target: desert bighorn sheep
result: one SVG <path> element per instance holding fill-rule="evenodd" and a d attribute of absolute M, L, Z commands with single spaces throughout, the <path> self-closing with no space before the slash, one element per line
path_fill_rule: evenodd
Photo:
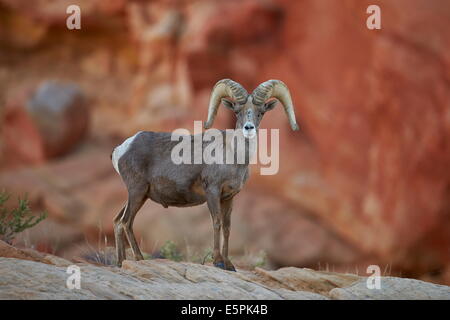
<path fill-rule="evenodd" d="M 216 267 L 234 271 L 235 269 L 228 257 L 228 244 L 233 197 L 239 192 L 249 176 L 249 162 L 247 156 L 244 164 L 174 164 L 171 158 L 171 150 L 178 143 L 171 140 L 171 133 L 142 131 L 127 139 L 113 150 L 112 159 L 114 167 L 123 179 L 128 191 L 128 200 L 125 206 L 114 218 L 114 229 L 116 245 L 117 263 L 120 267 L 125 257 L 125 237 L 127 238 L 136 260 L 143 260 L 142 255 L 132 229 L 135 216 L 144 203 L 149 198 L 165 207 L 172 206 L 180 207 L 201 205 L 206 202 L 211 214 L 214 232 L 214 241 L 213 262 Z M 292 129 L 298 131 L 292 100 L 287 86 L 279 80 L 269 80 L 261 84 L 250 94 L 238 83 L 229 79 L 224 79 L 217 82 L 212 91 L 208 111 L 208 118 L 204 125 L 205 129 L 209 129 L 212 125 L 218 110 L 220 103 L 235 112 L 237 119 L 235 128 L 244 135 L 247 146 L 249 139 L 255 136 L 264 113 L 274 108 L 276 102 L 275 98 L 281 102 L 287 115 Z M 223 241 L 222 254 L 220 250 L 220 231 L 222 227 Z M 203 147 L 210 142 L 202 142 Z M 189 137 L 193 142 L 195 136 Z"/>

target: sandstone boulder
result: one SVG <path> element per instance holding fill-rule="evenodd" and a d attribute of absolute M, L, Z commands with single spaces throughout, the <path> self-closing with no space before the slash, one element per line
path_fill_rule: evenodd
<path fill-rule="evenodd" d="M 26 110 L 30 115 L 34 122 L 43 139 L 45 156 L 49 158 L 61 155 L 72 149 L 78 143 L 84 138 L 87 132 L 89 121 L 89 111 L 86 99 L 78 85 L 62 83 L 53 81 L 47 81 L 38 86 L 34 93 L 26 103 Z"/>
<path fill-rule="evenodd" d="M 48 159 L 63 155 L 70 151 L 81 142 L 87 133 L 89 124 L 89 110 L 85 96 L 77 85 L 51 81 L 45 81 L 34 90 L 25 90 L 16 97 L 12 97 L 6 104 L 4 124 L 1 131 L 4 138 L 4 162 L 10 166 L 17 166 L 21 164 L 39 164 Z"/>

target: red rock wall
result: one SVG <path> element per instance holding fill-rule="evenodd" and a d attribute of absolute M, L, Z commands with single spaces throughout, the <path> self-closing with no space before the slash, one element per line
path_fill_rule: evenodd
<path fill-rule="evenodd" d="M 203 47 L 187 51 L 194 88 L 209 88 L 217 77 L 215 69 L 206 70 L 212 64 L 228 65 L 225 74 L 241 81 L 250 88 L 269 78 L 283 79 L 290 87 L 303 133 L 292 133 L 282 130 L 282 165 L 280 174 L 275 177 L 253 177 L 268 186 L 277 185 L 274 192 L 315 213 L 363 252 L 369 252 L 390 260 L 404 260 L 407 254 L 417 263 L 422 256 L 433 261 L 449 261 L 450 227 L 449 223 L 450 157 L 450 102 L 448 38 L 450 34 L 450 6 L 444 1 L 280 1 L 265 9 L 251 1 L 244 1 L 240 10 L 224 20 L 222 8 L 216 10 L 199 35 Z M 366 28 L 366 8 L 375 2 L 382 9 L 382 29 L 374 31 Z M 214 62 L 205 61 L 198 52 L 213 51 L 216 42 L 229 41 Z M 287 127 L 282 113 L 276 111 L 266 117 L 263 124 L 268 127 Z M 246 61 L 243 67 L 232 59 Z M 253 25 L 250 21 L 256 17 L 259 23 Z M 223 7 L 233 6 L 232 1 Z"/>
<path fill-rule="evenodd" d="M 40 7 L 32 12 L 20 8 L 17 1 L 2 1 L 6 13 L 17 12 L 34 18 L 45 31 L 35 39 L 42 50 L 52 51 L 45 43 L 61 38 L 65 46 L 75 50 L 78 55 L 61 54 L 67 63 L 59 69 L 40 71 L 38 64 L 46 59 L 34 56 L 32 72 L 36 79 L 64 74 L 81 83 L 89 95 L 95 97 L 93 136 L 119 133 L 123 136 L 136 129 L 167 130 L 181 126 L 192 128 L 192 120 L 206 119 L 206 107 L 211 87 L 218 79 L 229 77 L 241 82 L 249 91 L 267 79 L 282 79 L 291 90 L 301 131 L 292 133 L 281 107 L 266 115 L 261 127 L 280 128 L 281 145 L 280 172 L 274 176 L 259 176 L 255 171 L 249 184 L 249 192 L 270 191 L 273 195 L 298 212 L 300 226 L 305 213 L 312 215 L 324 228 L 348 245 L 339 252 L 353 251 L 357 257 L 350 261 L 372 257 L 381 263 L 398 265 L 409 270 L 433 270 L 450 262 L 450 64 L 450 2 L 443 0 L 386 0 L 360 1 L 310 0 L 306 1 L 282 0 L 267 1 L 245 0 L 157 2 L 117 1 L 109 8 L 96 2 L 86 10 L 88 19 L 80 34 L 64 32 L 64 13 L 55 18 L 60 10 L 48 7 L 45 0 Z M 280 264 L 303 264 L 300 252 L 308 247 L 303 243 L 283 246 L 283 254 L 273 255 Z M 367 6 L 378 3 L 382 11 L 382 30 L 366 29 Z M 233 117 L 221 109 L 216 124 L 219 128 L 232 125 Z M 281 231 L 271 241 L 295 243 L 295 231 L 287 241 Z M 255 223 L 255 215 L 243 209 L 242 216 Z M 267 214 L 264 230 L 269 230 L 275 221 Z M 107 18 L 96 21 L 96 15 Z M 170 22 L 175 15 L 177 23 Z M 324 247 L 317 247 L 318 254 Z"/>

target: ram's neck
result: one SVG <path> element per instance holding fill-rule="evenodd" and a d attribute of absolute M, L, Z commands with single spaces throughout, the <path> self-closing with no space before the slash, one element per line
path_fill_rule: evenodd
<path fill-rule="evenodd" d="M 256 154 L 257 148 L 257 135 L 253 138 L 249 139 L 244 137 L 241 129 L 234 129 L 233 134 L 229 134 L 225 136 L 225 144 L 227 152 L 227 156 L 231 156 L 234 160 L 233 164 L 245 165 L 247 166 L 252 163 Z"/>
<path fill-rule="evenodd" d="M 244 138 L 241 128 L 237 130 L 229 129 L 227 130 L 214 131 L 209 134 L 205 132 L 197 138 L 203 141 L 203 156 L 207 164 L 218 163 L 242 166 L 247 166 L 250 164 L 256 163 L 257 139 L 257 135 L 251 139 Z"/>

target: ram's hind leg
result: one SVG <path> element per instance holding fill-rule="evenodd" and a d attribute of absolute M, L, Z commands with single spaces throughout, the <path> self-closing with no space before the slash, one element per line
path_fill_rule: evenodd
<path fill-rule="evenodd" d="M 144 203 L 147 198 L 148 184 L 143 182 L 137 183 L 135 180 L 131 183 L 127 183 L 128 187 L 128 200 L 126 205 L 114 219 L 114 228 L 116 243 L 117 265 L 121 266 L 123 261 L 126 257 L 124 238 L 126 237 L 132 249 L 135 260 L 143 260 L 143 256 L 140 250 L 133 232 L 132 228 L 135 216 Z"/>
<path fill-rule="evenodd" d="M 116 247 L 116 254 L 117 262 L 116 262 L 119 267 L 121 266 L 122 262 L 125 258 L 125 236 L 123 230 L 123 229 L 120 224 L 120 221 L 126 208 L 126 204 L 121 210 L 114 218 L 113 222 L 114 226 L 114 231 Z"/>
<path fill-rule="evenodd" d="M 139 185 L 135 185 L 131 186 L 128 190 L 128 202 L 124 213 L 121 219 L 121 223 L 124 229 L 124 231 L 134 255 L 136 261 L 144 259 L 139 247 L 133 231 L 133 225 L 134 219 L 137 213 L 141 208 L 145 202 L 147 198 L 148 184 L 143 184 Z"/>
<path fill-rule="evenodd" d="M 129 243 L 133 252 L 134 257 L 136 261 L 143 260 L 144 260 L 144 258 L 138 244 L 136 239 L 132 228 L 134 221 L 135 216 L 137 212 L 136 210 L 136 212 L 132 218 L 130 223 L 125 225 L 125 233 L 127 237 Z M 145 200 L 144 198 L 144 200 L 140 207 L 144 204 Z"/>

